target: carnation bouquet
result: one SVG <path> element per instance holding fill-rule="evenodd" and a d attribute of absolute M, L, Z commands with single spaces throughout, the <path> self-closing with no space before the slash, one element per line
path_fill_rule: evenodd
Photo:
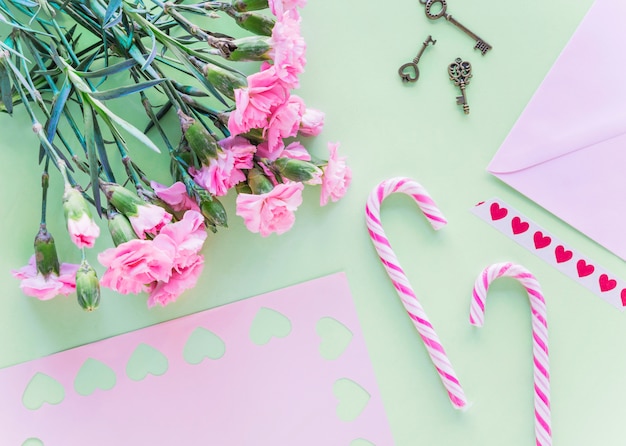
<path fill-rule="evenodd" d="M 91 311 L 99 306 L 101 285 L 122 294 L 148 292 L 148 306 L 167 304 L 195 285 L 204 265 L 201 250 L 209 232 L 227 225 L 227 214 L 220 200 L 234 188 L 236 212 L 249 230 L 264 236 L 284 233 L 292 227 L 305 184 L 321 188 L 320 205 L 342 198 L 352 176 L 335 143 L 329 143 L 326 159 L 315 158 L 303 144 L 301 136 L 317 136 L 323 128 L 324 113 L 308 106 L 294 93 L 305 66 L 305 42 L 300 33 L 300 9 L 306 0 L 243 0 L 198 2 L 147 0 L 0 0 L 0 30 L 8 30 L 0 44 L 0 111 L 11 114 L 17 105 L 26 109 L 39 143 L 38 150 L 42 181 L 41 219 L 34 243 L 34 253 L 27 265 L 13 271 L 24 293 L 43 300 L 76 292 L 79 305 Z M 49 208 L 63 209 L 69 237 L 82 254 L 81 264 L 62 263 L 45 221 Z M 169 166 L 151 162 L 149 167 L 171 170 L 171 184 L 161 184 L 151 179 L 151 172 L 137 162 L 133 152 L 144 147 L 159 153 L 167 151 Z M 96 256 L 103 269 L 86 261 L 85 250 L 91 248 L 102 230 L 98 220 L 105 222 L 113 244 Z M 135 118 L 124 115 L 118 101 L 136 101 L 145 112 L 143 128 L 131 123 Z M 63 181 L 63 196 L 48 195 L 51 174 Z M 175 133 L 163 121 L 177 122 Z M 243 74 L 241 64 L 253 74 Z"/>

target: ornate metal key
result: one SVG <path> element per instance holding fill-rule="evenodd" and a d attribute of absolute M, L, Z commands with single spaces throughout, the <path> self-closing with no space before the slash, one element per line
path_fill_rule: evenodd
<path fill-rule="evenodd" d="M 416 57 L 410 62 L 404 64 L 399 68 L 398 73 L 401 78 L 403 82 L 414 82 L 418 80 L 419 76 L 419 70 L 417 65 L 421 57 L 425 50 L 430 44 L 434 45 L 437 41 L 432 39 L 432 36 L 429 35 L 427 39 L 423 42 L 423 46 L 420 50 Z"/>
<path fill-rule="evenodd" d="M 461 95 L 456 98 L 458 105 L 462 105 L 465 114 L 469 114 L 469 106 L 467 102 L 465 91 L 466 86 L 468 85 L 472 76 L 471 71 L 471 63 L 464 61 L 460 58 L 456 58 L 455 61 L 448 66 L 448 72 L 451 81 L 453 81 L 456 86 L 460 87 L 461 91 Z"/>
<path fill-rule="evenodd" d="M 425 13 L 428 19 L 435 20 L 443 17 L 448 21 L 453 24 L 475 40 L 476 44 L 474 48 L 480 50 L 484 56 L 488 50 L 492 49 L 492 46 L 478 36 L 460 23 L 449 14 L 446 13 L 447 8 L 447 4 L 446 0 L 419 0 L 421 4 L 425 5 Z M 440 9 L 436 12 L 433 13 L 433 6 L 439 5 Z"/>

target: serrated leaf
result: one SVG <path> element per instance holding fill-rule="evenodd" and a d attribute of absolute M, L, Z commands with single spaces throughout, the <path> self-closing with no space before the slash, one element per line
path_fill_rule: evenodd
<path fill-rule="evenodd" d="M 106 100 L 115 99 L 134 93 L 150 88 L 163 82 L 166 79 L 155 79 L 147 82 L 139 83 L 133 85 L 125 86 L 103 91 L 90 92 L 89 95 L 93 98 L 100 100 Z"/>

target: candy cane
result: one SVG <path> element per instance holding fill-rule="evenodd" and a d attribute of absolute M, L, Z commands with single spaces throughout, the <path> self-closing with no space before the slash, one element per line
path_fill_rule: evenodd
<path fill-rule="evenodd" d="M 549 395 L 549 367 L 547 322 L 545 301 L 539 284 L 534 276 L 522 266 L 511 263 L 498 263 L 485 268 L 480 276 L 476 279 L 470 310 L 470 323 L 480 327 L 484 324 L 485 301 L 489 285 L 496 279 L 500 277 L 511 277 L 519 281 L 527 291 L 529 296 L 532 315 L 534 375 L 535 403 L 535 433 L 537 446 L 552 446 L 550 418 L 551 419 Z"/>
<path fill-rule="evenodd" d="M 370 237 L 379 256 L 405 308 L 419 333 L 447 391 L 451 402 L 456 409 L 465 408 L 467 404 L 466 397 L 440 341 L 424 310 L 416 296 L 386 236 L 380 221 L 380 206 L 383 200 L 392 193 L 403 193 L 412 197 L 416 202 L 434 229 L 437 230 L 444 226 L 447 222 L 425 189 L 419 183 L 407 178 L 392 178 L 381 183 L 373 190 L 368 198 L 366 206 L 366 221 Z"/>

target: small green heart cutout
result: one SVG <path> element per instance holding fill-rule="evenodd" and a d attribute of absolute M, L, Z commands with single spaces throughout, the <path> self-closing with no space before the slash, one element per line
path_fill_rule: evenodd
<path fill-rule="evenodd" d="M 148 374 L 151 374 L 157 376 L 163 375 L 168 369 L 168 360 L 160 351 L 151 346 L 144 343 L 138 345 L 129 359 L 126 366 L 126 373 L 129 378 L 135 381 L 140 381 L 146 378 Z"/>
<path fill-rule="evenodd" d="M 44 444 L 40 439 L 33 437 L 26 439 L 22 444 L 21 446 L 44 446 Z"/>
<path fill-rule="evenodd" d="M 288 336 L 291 331 L 291 322 L 286 316 L 279 312 L 262 306 L 257 313 L 252 323 L 250 330 L 250 338 L 256 345 L 263 345 L 268 343 L 273 337 L 282 338 Z"/>
<path fill-rule="evenodd" d="M 225 344 L 223 340 L 214 333 L 202 327 L 197 327 L 188 338 L 183 351 L 183 356 L 186 362 L 193 365 L 199 364 L 206 358 L 216 360 L 222 357 L 225 353 Z"/>
<path fill-rule="evenodd" d="M 344 325 L 335 319 L 329 317 L 321 318 L 316 325 L 316 331 L 321 339 L 319 348 L 320 354 L 324 359 L 331 360 L 338 359 L 345 351 L 351 342 L 353 335 L 351 331 Z"/>
<path fill-rule="evenodd" d="M 32 377 L 23 394 L 22 402 L 25 407 L 30 410 L 37 410 L 45 403 L 54 405 L 61 403 L 65 397 L 65 391 L 62 385 L 55 379 L 45 374 L 38 372 Z"/>
<path fill-rule="evenodd" d="M 359 416 L 368 404 L 370 397 L 369 393 L 358 384 L 347 378 L 341 378 L 334 382 L 333 393 L 338 401 L 336 412 L 339 419 L 343 421 L 353 421 Z"/>
<path fill-rule="evenodd" d="M 84 396 L 90 395 L 98 389 L 105 390 L 110 390 L 116 385 L 116 377 L 115 373 L 110 367 L 99 361 L 92 358 L 88 358 L 81 367 L 74 381 L 74 387 L 77 393 Z"/>

